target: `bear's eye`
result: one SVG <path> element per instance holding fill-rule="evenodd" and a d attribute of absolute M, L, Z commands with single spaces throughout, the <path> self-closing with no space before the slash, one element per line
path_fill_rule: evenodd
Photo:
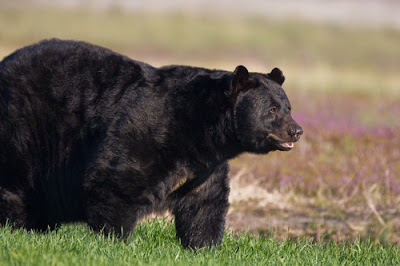
<path fill-rule="evenodd" d="M 269 113 L 273 114 L 276 113 L 277 109 L 277 107 L 272 107 L 269 109 Z"/>

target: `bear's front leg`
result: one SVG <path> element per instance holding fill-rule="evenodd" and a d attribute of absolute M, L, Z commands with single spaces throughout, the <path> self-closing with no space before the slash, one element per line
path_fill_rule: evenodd
<path fill-rule="evenodd" d="M 124 174 L 115 170 L 109 169 L 99 169 L 93 173 L 84 186 L 86 201 L 86 223 L 96 231 L 101 231 L 106 234 L 113 233 L 120 237 L 126 237 L 131 233 L 135 226 L 137 221 L 140 217 L 140 213 L 147 207 L 149 201 L 143 200 L 140 202 L 139 193 L 141 185 L 134 182 L 134 180 L 129 174 Z"/>
<path fill-rule="evenodd" d="M 227 175 L 228 171 L 228 164 L 225 162 L 217 167 L 203 184 L 180 196 L 178 192 L 178 198 L 173 209 L 173 213 L 175 216 L 175 222 L 177 237 L 181 239 L 181 242 L 184 247 L 197 248 L 207 246 L 220 245 L 223 236 L 225 225 L 225 219 L 229 205 L 228 198 L 229 192 L 229 188 Z"/>

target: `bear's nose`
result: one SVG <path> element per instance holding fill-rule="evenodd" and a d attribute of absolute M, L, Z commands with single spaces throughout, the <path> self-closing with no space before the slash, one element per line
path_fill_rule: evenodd
<path fill-rule="evenodd" d="M 295 140 L 297 141 L 303 133 L 303 129 L 300 126 L 296 125 L 297 126 L 290 127 L 289 132 L 288 132 L 291 137 Z"/>

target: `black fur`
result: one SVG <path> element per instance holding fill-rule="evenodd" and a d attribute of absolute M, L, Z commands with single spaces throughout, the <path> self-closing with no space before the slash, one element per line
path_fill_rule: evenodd
<path fill-rule="evenodd" d="M 233 72 L 212 70 L 183 66 L 170 66 L 158 68 L 132 60 L 107 49 L 82 42 L 55 40 L 48 40 L 18 50 L 0 62 L 0 224 L 10 220 L 15 226 L 41 230 L 64 222 L 84 221 L 97 231 L 103 230 L 127 236 L 132 230 L 137 220 L 150 212 L 168 210 L 174 214 L 177 234 L 184 246 L 197 247 L 220 244 L 223 233 L 229 193 L 227 160 L 244 152 L 266 153 L 277 149 L 285 150 L 281 143 L 297 141 L 303 130 L 290 117 L 290 104 L 280 85 L 284 79 L 281 71 L 274 70 L 271 74 L 250 73 L 241 65 Z"/>

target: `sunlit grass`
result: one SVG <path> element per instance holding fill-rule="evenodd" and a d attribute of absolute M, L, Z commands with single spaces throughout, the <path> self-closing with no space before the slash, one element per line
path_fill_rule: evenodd
<path fill-rule="evenodd" d="M 347 28 L 343 26 L 296 21 L 274 21 L 267 18 L 254 18 L 204 15 L 128 13 L 116 7 L 107 11 L 73 10 L 26 8 L 0 10 L 0 59 L 21 46 L 52 37 L 84 40 L 108 47 L 136 59 L 145 61 L 156 66 L 167 64 L 186 64 L 232 70 L 239 64 L 244 64 L 252 71 L 269 71 L 275 66 L 281 67 L 286 77 L 284 87 L 292 103 L 294 118 L 303 126 L 305 133 L 293 151 L 286 153 L 275 153 L 264 156 L 245 155 L 231 161 L 233 182 L 240 171 L 244 171 L 241 183 L 232 189 L 232 193 L 248 191 L 248 195 L 241 195 L 239 200 L 233 199 L 231 212 L 244 212 L 249 216 L 256 216 L 262 220 L 261 228 L 254 226 L 250 229 L 270 230 L 272 226 L 266 222 L 271 218 L 277 218 L 283 236 L 313 235 L 318 240 L 323 233 L 336 240 L 349 240 L 359 235 L 383 242 L 387 241 L 400 243 L 400 187 L 400 153 L 398 145 L 400 141 L 400 74 L 400 30 L 390 29 Z M 305 224 L 301 229 L 293 227 L 301 221 L 287 225 L 282 222 L 303 216 L 319 219 L 317 223 Z M 327 221 L 335 221 L 330 226 Z"/>
<path fill-rule="evenodd" d="M 400 261 L 400 248 L 390 245 L 384 246 L 367 241 L 361 242 L 357 240 L 348 245 L 331 243 L 313 243 L 305 238 L 296 241 L 292 240 L 277 241 L 267 237 L 256 237 L 245 234 L 235 235 L 229 232 L 225 234 L 222 245 L 216 248 L 204 248 L 196 252 L 182 248 L 175 237 L 175 231 L 171 223 L 158 220 L 138 226 L 134 234 L 126 241 L 119 240 L 112 236 L 104 236 L 95 234 L 83 225 L 70 225 L 62 226 L 59 230 L 46 233 L 38 233 L 21 230 L 13 230 L 8 226 L 0 228 L 0 260 L 2 265 L 349 265 L 353 264 L 370 265 L 398 265 Z"/>

